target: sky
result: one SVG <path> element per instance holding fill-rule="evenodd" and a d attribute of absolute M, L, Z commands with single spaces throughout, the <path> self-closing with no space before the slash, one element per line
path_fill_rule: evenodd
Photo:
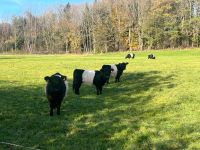
<path fill-rule="evenodd" d="M 92 0 L 0 0 L 0 22 L 5 21 L 5 22 L 9 22 L 11 20 L 12 16 L 16 16 L 23 15 L 24 12 L 26 11 L 30 11 L 35 15 L 39 15 L 43 13 L 46 9 L 50 8 L 54 8 L 59 5 L 63 4 L 67 4 L 68 2 L 71 4 L 81 4 L 90 3 L 94 1 Z"/>

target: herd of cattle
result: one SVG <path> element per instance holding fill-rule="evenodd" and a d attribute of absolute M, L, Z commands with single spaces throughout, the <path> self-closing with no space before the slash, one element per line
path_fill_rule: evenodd
<path fill-rule="evenodd" d="M 79 95 L 80 93 L 80 88 L 82 83 L 84 83 L 90 85 L 95 85 L 96 89 L 97 95 L 102 94 L 102 90 L 104 85 L 109 82 L 110 77 L 114 77 L 115 78 L 115 82 L 119 82 L 122 74 L 128 64 L 127 62 L 123 62 L 123 63 L 108 65 L 103 65 L 101 69 L 99 70 L 91 70 L 75 69 L 73 73 L 73 90 L 75 94 Z M 63 100 L 67 93 L 68 89 L 67 77 L 59 73 L 56 73 L 50 76 L 43 77 L 45 78 L 43 79 L 47 82 L 45 90 L 47 98 L 49 102 L 50 110 L 50 116 L 53 116 L 53 109 L 57 109 L 57 115 L 60 115 L 60 110 L 61 104 Z M 131 57 L 132 59 L 136 56 L 132 52 L 131 54 L 127 54 L 126 58 L 130 59 Z M 148 59 L 155 59 L 155 55 L 154 54 L 150 54 L 149 56 L 148 54 Z"/>
<path fill-rule="evenodd" d="M 127 54 L 125 58 L 128 59 L 126 58 L 130 59 L 130 58 L 134 59 L 135 58 L 135 54 L 134 53 L 130 53 L 128 54 Z M 149 54 L 148 57 L 148 59 L 155 59 L 156 58 L 154 54 Z"/>

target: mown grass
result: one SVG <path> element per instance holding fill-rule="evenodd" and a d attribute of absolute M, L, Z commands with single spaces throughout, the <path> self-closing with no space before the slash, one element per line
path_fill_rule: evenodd
<path fill-rule="evenodd" d="M 132 60 L 127 60 L 123 59 L 126 53 L 115 53 L 92 55 L 6 55 L 0 56 L 0 142 L 7 142 L 34 148 L 45 150 L 64 150 L 68 149 L 75 150 L 115 150 L 125 149 L 129 150 L 136 149 L 200 149 L 200 50 L 189 50 L 177 51 L 152 51 L 157 56 L 157 60 L 148 60 L 147 56 L 151 51 L 140 52 L 136 52 L 136 58 Z M 105 86 L 103 90 L 103 95 L 96 96 L 95 88 L 83 84 L 80 90 L 81 96 L 74 95 L 72 91 L 72 76 L 74 68 L 91 69 L 100 69 L 103 64 L 110 64 L 117 63 L 127 61 L 129 64 L 121 79 L 121 83 L 112 83 Z M 53 117 L 49 117 L 49 108 L 47 100 L 44 93 L 45 82 L 43 77 L 58 72 L 68 76 L 69 84 L 69 92 L 62 105 L 61 110 L 61 116 L 57 116 L 55 112 Z M 0 149 L 22 149 L 16 147 L 4 145 L 0 143 Z"/>

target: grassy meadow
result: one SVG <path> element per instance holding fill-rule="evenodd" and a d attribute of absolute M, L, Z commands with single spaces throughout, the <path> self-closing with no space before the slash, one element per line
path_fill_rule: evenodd
<path fill-rule="evenodd" d="M 132 60 L 125 60 L 124 58 L 127 53 L 114 53 L 90 55 L 0 55 L 0 142 L 6 142 L 44 150 L 114 150 L 153 149 L 157 150 L 174 149 L 200 149 L 200 50 L 195 50 L 153 51 L 135 52 L 136 58 Z M 82 85 L 80 89 L 80 96 L 75 95 L 72 91 L 72 81 L 73 69 L 78 68 L 90 70 L 100 69 L 103 64 L 110 64 L 123 62 L 128 61 L 129 63 L 119 83 L 114 83 L 112 78 L 110 85 L 104 86 L 102 95 L 97 97 L 95 87 Z M 57 116 L 55 110 L 53 118 L 49 116 L 49 106 L 44 91 L 45 82 L 43 78 L 57 72 L 67 75 L 69 83 L 69 90 L 68 95 L 64 100 L 61 107 L 61 115 Z M 22 148 L 7 145 L 0 143 L 0 150 L 8 149 L 17 150 Z M 152 52 L 157 56 L 156 60 L 148 60 L 146 55 Z"/>

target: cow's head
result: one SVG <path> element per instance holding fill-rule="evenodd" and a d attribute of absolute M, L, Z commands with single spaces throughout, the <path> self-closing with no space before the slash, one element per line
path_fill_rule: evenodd
<path fill-rule="evenodd" d="M 67 79 L 67 77 L 63 75 L 59 74 L 61 73 L 57 73 L 53 75 L 49 77 L 49 76 L 44 77 L 44 79 L 47 83 L 47 85 L 51 91 L 58 91 L 63 87 L 65 79 L 66 81 Z"/>
<path fill-rule="evenodd" d="M 110 65 L 103 65 L 100 71 L 103 72 L 106 78 L 109 79 L 110 77 L 111 72 L 115 70 L 113 69 L 112 69 Z"/>
<path fill-rule="evenodd" d="M 119 63 L 119 70 L 124 71 L 122 70 L 126 70 L 126 66 L 130 63 L 126 62 L 122 62 L 124 63 Z"/>

